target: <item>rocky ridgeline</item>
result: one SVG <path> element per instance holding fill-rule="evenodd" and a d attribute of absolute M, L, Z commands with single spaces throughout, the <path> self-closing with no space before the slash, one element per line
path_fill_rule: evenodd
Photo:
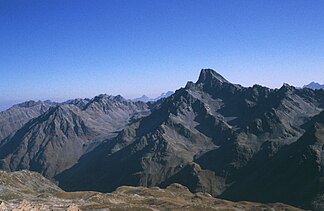
<path fill-rule="evenodd" d="M 0 211 L 5 211 L 9 210 L 18 211 L 26 211 L 65 210 L 69 211 L 90 210 L 146 210 L 195 210 L 199 211 L 204 210 L 288 210 L 299 210 L 299 209 L 286 205 L 278 203 L 269 204 L 265 204 L 246 202 L 232 202 L 215 198 L 207 193 L 192 193 L 185 187 L 179 184 L 173 184 L 164 189 L 156 187 L 149 188 L 124 186 L 120 187 L 115 191 L 107 194 L 87 191 L 83 192 L 66 192 L 60 189 L 37 173 L 25 171 L 9 173 L 0 171 L 1 177 L 1 181 L 0 188 L 7 191 L 1 191 L 0 200 Z"/>

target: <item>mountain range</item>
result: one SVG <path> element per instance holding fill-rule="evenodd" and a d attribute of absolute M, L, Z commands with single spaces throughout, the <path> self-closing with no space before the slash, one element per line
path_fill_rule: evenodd
<path fill-rule="evenodd" d="M 206 192 L 215 197 L 235 201 L 245 200 L 269 203 L 280 202 L 308 209 L 320 210 L 324 209 L 323 169 L 324 165 L 323 153 L 324 145 L 324 90 L 298 89 L 287 84 L 278 89 L 272 89 L 258 85 L 247 87 L 231 83 L 218 73 L 210 69 L 202 69 L 197 82 L 189 82 L 170 96 L 155 102 L 131 102 L 120 96 L 99 95 L 91 99 L 77 99 L 59 104 L 49 104 L 45 102 L 27 102 L 0 113 L 0 168 L 9 171 L 26 169 L 38 172 L 56 183 L 66 191 L 91 191 L 111 192 L 124 185 L 153 187 L 158 186 L 164 188 L 174 183 L 179 183 L 185 186 L 192 192 Z"/>

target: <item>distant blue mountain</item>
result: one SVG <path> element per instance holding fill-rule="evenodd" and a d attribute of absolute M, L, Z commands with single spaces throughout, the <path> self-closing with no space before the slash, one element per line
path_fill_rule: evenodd
<path fill-rule="evenodd" d="M 303 88 L 307 88 L 315 90 L 322 89 L 324 89 L 324 84 L 320 84 L 316 82 L 311 82 L 310 84 L 303 86 Z"/>
<path fill-rule="evenodd" d="M 165 93 L 163 93 L 159 96 L 157 98 L 153 99 L 153 101 L 157 101 L 163 98 L 166 98 L 172 95 L 173 94 L 175 93 L 173 91 L 169 91 Z"/>
<path fill-rule="evenodd" d="M 148 96 L 144 95 L 138 98 L 132 99 L 130 100 L 134 102 L 138 101 L 145 102 L 153 101 L 157 101 L 163 98 L 166 98 L 170 96 L 174 93 L 173 91 L 169 91 L 165 93 L 163 93 L 159 96 L 155 98 L 149 98 Z"/>
<path fill-rule="evenodd" d="M 143 102 L 147 102 L 152 101 L 152 99 L 145 95 L 141 95 L 143 96 L 136 98 L 130 100 L 134 102 L 140 101 Z"/>

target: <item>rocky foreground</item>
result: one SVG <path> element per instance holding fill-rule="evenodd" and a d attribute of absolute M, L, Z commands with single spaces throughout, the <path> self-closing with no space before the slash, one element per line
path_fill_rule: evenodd
<path fill-rule="evenodd" d="M 161 189 L 156 187 L 151 188 L 122 186 L 112 193 L 103 193 L 87 191 L 81 192 L 65 192 L 39 174 L 34 172 L 26 171 L 22 171 L 9 173 L 4 171 L 0 171 L 0 211 L 11 210 L 67 210 L 71 211 L 82 210 L 145 210 L 225 210 L 300 210 L 284 204 L 277 203 L 271 204 L 264 204 L 248 202 L 232 202 L 215 198 L 209 194 L 200 192 L 193 194 L 185 187 L 179 184 L 172 184 L 165 189 Z"/>

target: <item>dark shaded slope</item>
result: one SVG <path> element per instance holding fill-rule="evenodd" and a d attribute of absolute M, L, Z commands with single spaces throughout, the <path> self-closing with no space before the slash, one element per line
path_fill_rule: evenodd
<path fill-rule="evenodd" d="M 268 143 L 273 144 L 279 147 L 296 141 L 304 132 L 304 123 L 319 112 L 323 106 L 319 100 L 313 97 L 311 101 L 306 98 L 303 90 L 298 90 L 285 84 L 280 90 L 272 90 L 269 94 L 267 98 L 262 97 L 260 103 L 257 99 L 253 101 L 249 99 L 253 107 L 249 108 L 242 106 L 243 112 L 242 116 L 237 118 L 237 122 L 247 121 L 236 131 L 236 135 L 232 142 L 226 144 L 217 149 L 210 151 L 198 158 L 196 162 L 203 168 L 213 170 L 219 176 L 226 178 L 229 187 L 233 181 L 240 180 L 242 176 L 240 169 L 247 165 L 252 157 L 256 154 Z"/>
<path fill-rule="evenodd" d="M 273 90 L 256 85 L 249 88 L 245 88 L 238 85 L 234 85 L 221 78 L 218 82 L 209 79 L 204 83 L 201 76 L 197 83 L 188 83 L 187 88 L 191 90 L 201 90 L 205 93 L 207 93 L 222 104 L 216 112 L 217 115 L 222 117 L 231 130 L 227 135 L 225 131 L 218 130 L 221 125 L 216 126 L 206 119 L 204 120 L 201 128 L 204 129 L 208 128 L 214 135 L 214 140 L 220 137 L 227 137 L 228 141 L 225 141 L 216 148 L 200 154 L 196 155 L 194 161 L 204 170 L 209 170 L 215 173 L 215 176 L 211 175 L 209 181 L 213 181 L 215 177 L 220 181 L 223 181 L 223 185 L 217 185 L 224 190 L 243 178 L 248 177 L 248 173 L 253 172 L 253 169 L 249 169 L 246 175 L 242 176 L 245 168 L 250 162 L 255 155 L 263 155 L 265 150 L 270 147 L 280 148 L 297 140 L 304 132 L 306 122 L 321 111 L 323 107 L 323 93 L 313 92 L 306 89 L 300 90 L 286 84 L 279 89 Z M 173 182 L 177 182 L 189 186 L 192 191 L 204 189 L 215 196 L 221 193 L 220 189 L 216 190 L 215 188 L 210 192 L 211 187 L 215 184 L 220 184 L 220 182 L 204 182 L 206 179 L 199 178 L 199 174 L 192 170 L 188 171 L 188 169 L 193 169 L 189 165 L 171 178 L 161 184 L 169 184 Z M 265 154 L 263 159 L 253 160 L 257 165 L 261 165 L 269 158 Z M 213 75 L 210 70 L 206 70 L 201 73 L 206 74 Z"/>
<path fill-rule="evenodd" d="M 57 176 L 60 186 L 68 190 L 88 189 L 104 191 L 111 191 L 121 185 L 141 185 L 146 186 L 163 185 L 177 182 L 189 186 L 192 191 L 204 190 L 217 195 L 240 179 L 240 174 L 242 170 L 259 151 L 268 143 L 278 143 L 279 148 L 295 141 L 303 134 L 304 130 L 302 126 L 313 116 L 319 113 L 323 106 L 323 94 L 307 90 L 298 90 L 286 84 L 279 89 L 272 90 L 258 85 L 248 88 L 233 84 L 229 82 L 213 70 L 207 69 L 201 71 L 199 78 L 196 83 L 188 82 L 185 88 L 180 89 L 173 95 L 159 104 L 152 114 L 130 125 L 120 133 L 118 137 L 102 145 L 96 150 L 83 157 L 77 165 Z M 196 162 L 196 167 L 192 168 L 192 162 Z"/>
<path fill-rule="evenodd" d="M 322 167 L 324 163 L 323 159 L 324 129 L 324 112 L 322 112 L 311 120 L 313 123 L 298 141 L 280 149 L 275 145 L 268 143 L 262 149 L 242 171 L 241 178 L 221 195 L 221 197 L 234 200 L 250 200 L 268 202 L 278 201 L 310 208 L 310 202 L 315 201 L 312 208 L 320 210 L 324 207 L 314 200 L 315 195 L 319 195 L 324 192 L 322 179 L 323 175 Z"/>
<path fill-rule="evenodd" d="M 153 186 L 163 181 L 180 169 L 182 165 L 192 160 L 194 155 L 206 150 L 215 146 L 211 139 L 195 129 L 195 124 L 194 120 L 196 116 L 195 112 L 197 108 L 193 108 L 187 104 L 190 100 L 199 103 L 198 99 L 194 98 L 182 89 L 178 91 L 171 97 L 164 101 L 159 109 L 153 112 L 150 116 L 146 117 L 124 129 L 116 139 L 110 141 L 82 158 L 78 165 L 67 171 L 57 177 L 61 187 L 71 190 L 80 189 L 92 189 L 104 191 L 111 191 L 121 185 L 128 185 L 132 184 L 149 186 Z M 187 99 L 182 96 L 187 94 Z"/>
<path fill-rule="evenodd" d="M 209 193 L 213 195 L 218 195 L 222 193 L 225 189 L 226 188 L 224 184 L 225 184 L 224 178 L 216 176 L 214 172 L 210 170 L 205 170 L 200 167 L 197 163 L 192 162 L 184 167 L 183 169 L 166 180 L 159 184 L 159 186 L 164 187 L 166 187 L 171 184 L 176 182 L 180 182 L 183 185 L 187 187 L 190 191 L 195 192 L 205 192 Z"/>

